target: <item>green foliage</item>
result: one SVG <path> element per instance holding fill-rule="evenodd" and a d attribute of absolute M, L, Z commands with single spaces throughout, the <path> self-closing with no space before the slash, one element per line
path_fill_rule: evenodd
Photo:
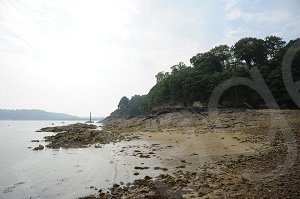
<path fill-rule="evenodd" d="M 224 45 L 217 46 L 207 52 L 197 54 L 190 59 L 191 66 L 187 66 L 182 62 L 171 67 L 171 72 L 160 72 L 156 75 L 157 83 L 151 89 L 147 95 L 135 95 L 129 100 L 126 96 L 119 101 L 118 109 L 111 114 L 114 115 L 132 116 L 149 113 L 154 109 L 165 106 L 190 106 L 199 101 L 203 104 L 207 104 L 214 89 L 224 81 L 233 77 L 246 77 L 251 79 L 250 75 L 248 71 L 252 66 L 257 66 L 259 70 L 276 100 L 279 105 L 294 106 L 293 102 L 289 97 L 282 79 L 281 62 L 288 48 L 292 46 L 297 40 L 291 40 L 288 44 L 280 38 L 275 36 L 268 36 L 265 40 L 254 38 L 242 38 L 231 47 Z M 256 107 L 264 104 L 262 98 L 253 90 L 245 86 L 239 85 L 229 89 L 222 95 L 220 103 L 224 105 L 233 106 L 237 106 L 246 103 Z M 298 50 L 292 62 L 292 73 L 295 81 L 300 80 L 300 51 Z"/>
<path fill-rule="evenodd" d="M 300 50 L 297 50 L 299 51 L 295 54 L 292 64 L 292 72 L 295 83 L 296 81 L 300 81 Z"/>
<path fill-rule="evenodd" d="M 200 72 L 204 74 L 208 74 L 216 72 L 219 72 L 223 70 L 223 66 L 218 57 L 213 54 L 210 52 L 206 52 L 204 53 L 200 53 L 190 59 L 190 61 L 193 67 L 197 69 Z"/>
<path fill-rule="evenodd" d="M 181 70 L 186 68 L 186 65 L 182 62 L 178 62 L 180 63 L 171 67 L 172 73 L 173 74 L 174 74 L 180 71 Z"/>
<path fill-rule="evenodd" d="M 120 109 L 124 109 L 127 108 L 129 101 L 129 99 L 125 96 L 123 96 L 120 101 L 118 105 L 119 110 Z"/>
<path fill-rule="evenodd" d="M 169 76 L 169 73 L 167 72 L 162 72 L 164 71 L 160 72 L 156 75 L 155 75 L 157 82 L 157 83 L 161 81 L 165 78 Z"/>
<path fill-rule="evenodd" d="M 264 40 L 250 37 L 246 38 L 243 38 L 238 41 L 233 47 L 233 51 L 236 58 L 240 60 L 244 60 L 249 68 L 253 66 L 254 65 L 258 65 L 263 64 L 266 59 L 267 53 Z"/>
<path fill-rule="evenodd" d="M 265 38 L 265 44 L 267 56 L 269 59 L 273 59 L 275 56 L 280 50 L 281 49 L 285 46 L 286 42 L 282 40 L 282 38 L 275 36 L 269 36 Z"/>
<path fill-rule="evenodd" d="M 219 62 L 224 64 L 230 60 L 228 59 L 232 56 L 231 55 L 230 47 L 226 45 L 221 45 L 217 46 L 210 50 L 210 53 L 215 56 L 215 57 Z"/>

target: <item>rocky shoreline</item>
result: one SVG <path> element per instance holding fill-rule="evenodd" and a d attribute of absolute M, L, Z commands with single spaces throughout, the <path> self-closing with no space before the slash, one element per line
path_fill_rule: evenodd
<path fill-rule="evenodd" d="M 199 112 L 183 111 L 128 118 L 106 118 L 103 129 L 98 131 L 95 125 L 78 124 L 61 127 L 52 127 L 41 129 L 41 131 L 60 132 L 45 139 L 50 143 L 47 147 L 54 148 L 64 147 L 69 148 L 85 147 L 97 143 L 105 144 L 111 142 L 126 141 L 138 139 L 147 141 L 152 144 L 146 147 L 138 146 L 128 148 L 124 147 L 118 153 L 123 154 L 125 159 L 127 156 L 146 159 L 153 158 L 161 162 L 160 166 L 152 166 L 145 164 L 133 166 L 132 175 L 139 176 L 140 172 L 149 172 L 157 169 L 161 174 L 154 176 L 142 176 L 138 179 L 127 183 L 120 182 L 112 185 L 108 190 L 96 186 L 99 193 L 82 197 L 86 199 L 93 198 L 148 198 L 152 199 L 179 198 L 300 198 L 300 167 L 298 154 L 300 137 L 300 110 L 243 110 L 222 110 L 217 117 L 219 123 L 208 119 L 208 112 Z M 276 133 L 274 142 L 270 143 L 265 140 L 271 121 L 270 114 L 276 122 L 279 131 L 282 121 L 278 115 L 283 116 L 288 123 L 296 144 L 297 158 L 286 171 L 278 174 L 273 180 L 259 179 L 253 179 L 254 174 L 266 175 L 277 168 L 281 167 L 288 156 L 289 150 L 289 144 L 284 139 L 284 132 Z"/>
<path fill-rule="evenodd" d="M 177 131 L 184 133 L 191 132 L 193 135 L 206 134 L 212 131 L 225 133 L 238 132 L 246 137 L 236 136 L 232 137 L 242 143 L 263 143 L 260 147 L 254 154 L 248 155 L 245 154 L 224 156 L 215 161 L 205 163 L 195 170 L 184 170 L 179 168 L 171 174 L 162 174 L 154 178 L 148 176 L 125 185 L 120 184 L 116 184 L 106 191 L 100 189 L 99 194 L 85 197 L 83 198 L 175 198 L 300 198 L 300 170 L 299 157 L 285 173 L 275 176 L 275 180 L 254 180 L 247 176 L 247 172 L 264 175 L 280 166 L 286 158 L 288 149 L 287 144 L 284 140 L 282 134 L 276 134 L 276 140 L 271 145 L 262 141 L 269 129 L 270 121 L 270 115 L 273 110 L 252 111 L 237 110 L 239 111 L 225 110 L 218 115 L 221 125 L 217 126 L 208 120 L 206 112 L 199 113 L 181 112 L 161 114 L 152 116 L 146 116 L 131 118 L 108 118 L 106 122 L 106 128 L 112 130 L 123 132 L 134 131 L 144 131 L 151 135 L 152 132 Z M 297 110 L 292 111 L 286 110 L 275 114 L 279 114 L 284 115 L 291 128 L 296 140 L 297 151 L 299 151 L 300 119 L 300 112 Z"/>
<path fill-rule="evenodd" d="M 63 148 L 83 148 L 93 144 L 107 144 L 111 142 L 117 142 L 121 140 L 125 139 L 125 137 L 119 133 L 101 130 L 98 130 L 96 125 L 86 124 L 81 123 L 72 124 L 63 126 L 47 127 L 38 130 L 38 132 L 54 132 L 57 134 L 50 136 L 45 136 L 45 141 L 49 143 L 46 147 L 54 149 Z"/>

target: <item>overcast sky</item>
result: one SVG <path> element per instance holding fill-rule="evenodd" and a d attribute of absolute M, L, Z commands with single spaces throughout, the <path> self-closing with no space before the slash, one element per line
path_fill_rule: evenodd
<path fill-rule="evenodd" d="M 263 38 L 268 35 L 276 35 L 288 40 L 299 37 L 300 31 L 300 0 L 273 0 L 251 1 L 221 0 L 215 1 L 189 0 L 46 0 L 0 0 L 0 108 L 15 109 L 24 108 L 28 109 L 35 108 L 56 112 L 62 112 L 86 117 L 90 111 L 96 116 L 106 116 L 116 108 L 119 101 L 122 96 L 130 97 L 135 94 L 146 94 L 155 83 L 155 75 L 160 71 L 168 71 L 169 67 L 183 61 L 189 65 L 189 58 L 198 53 L 208 50 L 218 44 L 232 44 L 242 37 L 252 36 Z"/>

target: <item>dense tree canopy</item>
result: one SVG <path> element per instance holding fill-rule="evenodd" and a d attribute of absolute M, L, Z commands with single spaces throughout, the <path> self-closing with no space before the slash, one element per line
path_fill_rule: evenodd
<path fill-rule="evenodd" d="M 293 107 L 295 105 L 287 92 L 282 78 L 281 63 L 286 52 L 298 39 L 286 43 L 282 38 L 274 36 L 269 36 L 264 39 L 265 40 L 251 37 L 243 38 L 238 41 L 232 46 L 220 45 L 213 48 L 207 52 L 199 53 L 190 59 L 191 67 L 181 62 L 171 67 L 171 72 L 159 72 L 156 76 L 157 83 L 152 88 L 146 96 L 135 95 L 129 100 L 126 96 L 121 99 L 117 110 L 112 113 L 112 115 L 120 115 L 131 116 L 148 113 L 155 109 L 166 106 L 192 106 L 197 102 L 206 105 L 213 91 L 219 84 L 232 77 L 246 77 L 251 79 L 249 71 L 253 66 L 259 67 L 260 72 L 277 102 L 281 106 Z M 264 105 L 262 98 L 253 90 L 245 86 L 239 85 L 227 90 L 222 96 L 220 103 L 229 106 L 238 106 L 244 104 L 260 107 Z M 293 59 L 292 66 L 292 74 L 295 81 L 300 80 L 300 50 L 296 48 L 297 52 Z"/>
<path fill-rule="evenodd" d="M 167 72 L 162 72 L 164 71 L 160 72 L 155 76 L 157 81 L 157 83 L 158 83 L 164 79 L 165 78 L 169 76 L 169 73 Z"/>
<path fill-rule="evenodd" d="M 128 107 L 129 99 L 125 96 L 123 96 L 120 101 L 118 105 L 119 110 L 120 109 L 124 109 Z"/>
<path fill-rule="evenodd" d="M 263 64 L 266 59 L 267 53 L 265 44 L 264 40 L 250 37 L 246 38 L 243 38 L 238 41 L 233 47 L 233 51 L 236 58 L 240 60 L 244 60 L 249 68 L 254 65 L 258 65 Z"/>
<path fill-rule="evenodd" d="M 279 51 L 285 46 L 286 42 L 282 40 L 282 38 L 274 36 L 269 36 L 265 38 L 265 43 L 266 51 L 268 59 L 270 59 L 272 60 Z"/>

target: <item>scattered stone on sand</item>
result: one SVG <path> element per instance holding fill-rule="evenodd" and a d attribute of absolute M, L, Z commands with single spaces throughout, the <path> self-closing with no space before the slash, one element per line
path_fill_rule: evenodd
<path fill-rule="evenodd" d="M 34 148 L 33 150 L 36 150 L 34 151 L 39 150 L 43 150 L 44 148 L 44 146 L 43 145 L 39 145 L 39 146 Z"/>
<path fill-rule="evenodd" d="M 197 198 L 201 197 L 208 198 L 299 198 L 300 190 L 299 174 L 300 170 L 299 164 L 299 160 L 294 164 L 289 173 L 283 175 L 279 175 L 274 181 L 254 181 L 242 175 L 245 169 L 251 169 L 254 173 L 267 172 L 272 169 L 269 166 L 270 161 L 275 164 L 281 162 L 286 153 L 286 149 L 282 143 L 278 143 L 273 147 L 269 148 L 259 154 L 247 156 L 243 156 L 239 155 L 236 159 L 206 163 L 198 168 L 201 169 L 194 171 L 190 171 L 176 170 L 173 175 L 167 174 L 162 174 L 153 178 L 146 175 L 143 179 L 139 179 L 125 185 L 114 185 L 107 191 L 99 190 L 98 194 L 84 197 L 86 199 L 93 198 L 102 199 L 119 198 L 126 199 L 137 198 L 146 199 L 150 198 L 154 199 L 183 198 Z M 220 168 L 219 165 L 225 165 Z M 137 172 L 133 175 L 139 175 Z M 153 169 L 158 169 L 158 166 Z"/>
<path fill-rule="evenodd" d="M 39 142 L 39 140 L 31 140 L 31 142 Z"/>

